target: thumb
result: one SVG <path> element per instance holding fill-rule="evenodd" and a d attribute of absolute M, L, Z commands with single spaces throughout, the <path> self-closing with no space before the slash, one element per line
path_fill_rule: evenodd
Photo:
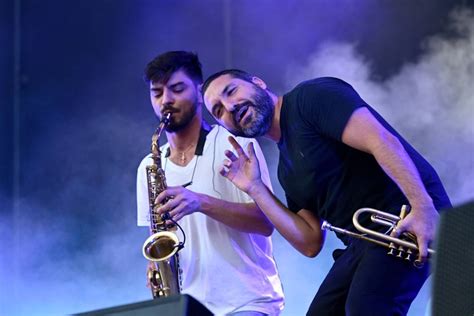
<path fill-rule="evenodd" d="M 426 260 L 428 256 L 428 245 L 425 239 L 420 237 L 417 237 L 417 241 L 419 253 L 417 260 L 420 263 L 418 264 L 423 264 Z"/>

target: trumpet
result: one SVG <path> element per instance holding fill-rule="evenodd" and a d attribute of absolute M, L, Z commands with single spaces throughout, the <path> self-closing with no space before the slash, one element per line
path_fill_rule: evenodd
<path fill-rule="evenodd" d="M 419 252 L 418 246 L 416 243 L 416 236 L 408 231 L 401 234 L 400 238 L 396 238 L 389 235 L 400 220 L 404 218 L 409 210 L 409 205 L 403 205 L 399 216 L 384 212 L 371 208 L 362 208 L 357 210 L 353 216 L 353 221 L 354 227 L 361 233 L 356 233 L 345 229 L 333 226 L 326 221 L 323 221 L 321 228 L 323 230 L 328 230 L 352 237 L 368 241 L 388 248 L 388 254 L 411 261 L 413 255 Z M 371 217 L 372 222 L 389 227 L 386 234 L 363 227 L 359 222 L 359 217 L 365 213 L 369 213 Z M 415 260 L 413 265 L 420 267 L 423 265 L 419 260 Z M 435 254 L 434 250 L 428 247 L 428 254 L 431 255 Z"/>

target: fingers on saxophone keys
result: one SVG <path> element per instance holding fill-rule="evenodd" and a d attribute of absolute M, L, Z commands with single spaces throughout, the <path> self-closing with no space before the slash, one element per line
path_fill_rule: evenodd
<path fill-rule="evenodd" d="M 166 212 L 170 212 L 176 208 L 181 202 L 181 200 L 178 196 L 178 198 L 174 198 L 169 200 L 163 205 L 160 208 L 159 212 L 162 213 Z"/>
<path fill-rule="evenodd" d="M 164 201 L 167 196 L 167 190 L 164 190 L 156 197 L 155 202 L 157 204 L 163 203 L 161 202 Z"/>
<path fill-rule="evenodd" d="M 155 200 L 155 207 L 157 212 L 160 213 L 163 208 L 163 205 L 161 205 L 161 201 L 159 197 L 158 196 Z"/>

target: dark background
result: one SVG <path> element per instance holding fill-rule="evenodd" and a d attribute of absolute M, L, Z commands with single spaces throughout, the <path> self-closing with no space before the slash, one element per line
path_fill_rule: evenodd
<path fill-rule="evenodd" d="M 141 255 L 141 246 L 147 235 L 146 229 L 136 227 L 135 180 L 137 164 L 149 149 L 150 138 L 156 123 L 142 76 L 144 65 L 158 54 L 168 50 L 189 50 L 199 53 L 206 76 L 223 68 L 234 67 L 245 69 L 263 78 L 275 93 L 283 93 L 302 80 L 324 75 L 341 77 L 353 84 L 363 97 L 386 117 L 437 169 L 454 203 L 458 204 L 473 198 L 473 142 L 474 18 L 472 1 L 290 1 L 232 1 L 228 0 L 172 1 L 91 0 L 79 1 L 2 0 L 0 4 L 0 142 L 2 153 L 0 157 L 0 315 L 41 315 L 66 314 L 150 299 L 150 294 L 145 285 L 145 260 Z M 330 252 L 339 242 L 330 237 L 324 252 L 315 259 L 303 258 L 275 232 L 274 249 L 287 299 L 284 315 L 303 315 L 331 262 Z M 267 158 L 275 191 L 281 199 L 282 193 L 275 175 L 277 155 L 275 145 L 262 138 L 261 143 Z M 410 315 L 426 314 L 430 299 L 429 281 L 413 305 Z"/>

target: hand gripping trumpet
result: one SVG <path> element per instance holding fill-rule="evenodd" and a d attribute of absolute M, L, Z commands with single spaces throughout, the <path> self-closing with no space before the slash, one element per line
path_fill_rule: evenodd
<path fill-rule="evenodd" d="M 325 230 L 329 230 L 352 237 L 365 240 L 389 248 L 388 254 L 395 255 L 408 261 L 411 261 L 414 254 L 418 253 L 419 249 L 416 243 L 416 236 L 409 232 L 403 232 L 399 238 L 396 238 L 388 235 L 395 227 L 400 220 L 404 218 L 409 210 L 409 206 L 402 205 L 400 216 L 398 216 L 378 210 L 370 208 L 362 208 L 356 211 L 353 216 L 353 223 L 355 228 L 361 233 L 357 233 L 341 228 L 333 226 L 326 221 L 322 223 L 321 229 Z M 370 213 L 372 222 L 385 226 L 388 226 L 389 228 L 386 234 L 363 227 L 359 222 L 359 217 L 364 213 Z M 414 264 L 417 267 L 421 267 L 423 264 L 419 261 L 415 259 Z M 429 248 L 428 251 L 429 255 L 433 255 L 435 251 Z"/>
<path fill-rule="evenodd" d="M 170 119 L 171 113 L 166 113 L 162 118 L 158 127 L 152 137 L 151 151 L 153 163 L 146 167 L 149 201 L 150 231 L 151 235 L 146 240 L 143 245 L 142 250 L 144 257 L 151 262 L 152 266 L 147 272 L 147 278 L 152 291 L 153 298 L 164 297 L 180 293 L 180 280 L 179 257 L 177 251 L 181 249 L 184 243 L 180 243 L 176 234 L 168 230 L 166 220 L 170 219 L 168 212 L 161 216 L 156 210 L 161 206 L 155 202 L 158 195 L 167 188 L 165 176 L 164 172 L 161 166 L 161 152 L 158 145 L 159 136 L 169 123 Z"/>

